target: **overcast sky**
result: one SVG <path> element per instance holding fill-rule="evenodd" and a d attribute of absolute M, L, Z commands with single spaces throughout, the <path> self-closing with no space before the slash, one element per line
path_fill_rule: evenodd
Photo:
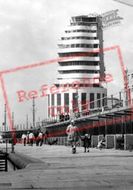
<path fill-rule="evenodd" d="M 70 16 L 83 15 L 96 12 L 99 14 L 112 10 L 119 9 L 118 15 L 124 18 L 120 25 L 108 28 L 109 29 L 104 30 L 104 47 L 108 47 L 116 45 L 119 45 L 121 49 L 125 66 L 129 69 L 132 69 L 133 49 L 133 37 L 132 39 L 133 29 L 132 21 L 133 15 L 133 8 L 112 0 L 36 0 L 0 0 L 0 69 L 3 70 L 9 68 L 13 68 L 17 66 L 21 66 L 51 59 L 57 58 L 57 46 L 58 40 L 64 29 L 69 24 Z M 15 115 L 15 123 L 21 122 L 25 123 L 27 113 L 29 115 L 29 119 L 31 122 L 32 110 L 32 101 L 26 101 L 19 104 L 16 91 L 23 90 L 29 91 L 30 90 L 35 90 L 39 91 L 42 85 L 47 84 L 52 84 L 56 79 L 57 62 L 50 65 L 46 65 L 40 68 L 36 68 L 9 74 L 4 77 L 5 84 L 11 110 Z M 105 58 L 106 72 L 113 75 L 113 83 L 108 84 L 109 94 L 114 93 L 123 87 L 123 81 L 118 57 L 116 51 L 111 51 L 105 54 Z M 43 119 L 46 115 L 46 98 L 38 98 L 36 101 L 36 120 Z M 1 117 L 0 126 L 3 121 L 3 116 L 4 102 L 2 97 L 2 93 L 0 90 L 0 119 Z"/>

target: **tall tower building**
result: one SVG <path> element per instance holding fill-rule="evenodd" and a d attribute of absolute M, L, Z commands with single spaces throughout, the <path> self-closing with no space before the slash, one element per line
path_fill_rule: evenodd
<path fill-rule="evenodd" d="M 60 39 L 58 45 L 58 53 L 59 57 L 58 66 L 59 64 L 58 70 L 58 74 L 57 78 L 56 87 L 57 88 L 56 93 L 52 93 L 48 95 L 48 108 L 49 106 L 48 112 L 49 118 L 57 115 L 60 113 L 66 113 L 72 114 L 76 112 L 81 112 L 83 113 L 100 108 L 105 105 L 104 97 L 107 96 L 107 90 L 102 85 L 101 81 L 104 81 L 105 72 L 103 50 L 102 52 L 103 46 L 103 39 L 102 22 L 100 16 L 82 16 L 76 16 L 72 17 L 70 21 L 70 25 L 66 28 L 63 35 Z"/>

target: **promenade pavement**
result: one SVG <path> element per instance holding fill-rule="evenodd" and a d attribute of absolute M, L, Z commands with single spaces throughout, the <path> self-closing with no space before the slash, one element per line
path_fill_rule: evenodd
<path fill-rule="evenodd" d="M 32 157 L 31 161 L 25 169 L 0 173 L 0 189 L 51 189 L 55 190 L 57 189 L 64 190 L 62 189 L 75 190 L 85 189 L 96 190 L 100 189 L 103 190 L 113 189 L 120 190 L 133 190 L 133 152 L 116 150 L 105 150 L 107 149 L 100 150 L 91 148 L 89 153 L 84 153 L 82 147 L 77 147 L 77 154 L 72 154 L 69 146 L 48 145 L 44 145 L 41 147 L 37 147 L 34 145 L 33 147 L 29 146 L 24 147 L 24 146 L 20 144 L 15 146 L 15 154 L 20 153 L 22 156 L 22 162 L 25 157 L 30 159 Z"/>

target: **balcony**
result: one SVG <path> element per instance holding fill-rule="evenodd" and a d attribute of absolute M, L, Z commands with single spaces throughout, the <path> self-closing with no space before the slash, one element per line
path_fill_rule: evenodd
<path fill-rule="evenodd" d="M 62 49 L 58 48 L 58 53 L 71 53 L 76 52 L 74 53 L 79 52 L 89 52 L 87 53 L 91 52 L 89 53 L 94 52 L 98 52 L 99 50 L 99 48 L 85 48 L 81 47 L 83 48 L 77 47 L 73 47 L 75 48 L 64 48 Z"/>
<path fill-rule="evenodd" d="M 72 37 L 77 36 L 77 37 L 80 36 L 93 37 L 97 37 L 97 33 L 95 32 L 96 33 L 83 32 L 85 33 L 81 32 L 72 32 L 74 33 L 70 32 L 72 33 L 64 33 L 62 37 L 70 37 L 74 36 Z"/>
<path fill-rule="evenodd" d="M 100 78 L 100 74 L 99 73 L 95 74 L 91 73 L 93 74 L 78 73 L 69 73 L 67 74 L 58 74 L 57 78 L 60 79 L 78 79 L 91 78 Z"/>
<path fill-rule="evenodd" d="M 60 66 L 58 67 L 58 71 L 63 71 L 68 70 L 66 71 L 73 70 L 100 70 L 100 66 L 91 66 L 87 65 L 89 66 L 85 65 L 74 65 L 70 66 Z"/>
<path fill-rule="evenodd" d="M 67 55 L 64 59 L 64 57 L 60 58 L 59 62 L 63 62 L 74 61 L 98 61 L 96 62 L 100 61 L 100 57 L 98 56 L 94 57 L 86 56 L 78 56 L 74 55 L 76 56 L 67 57 Z"/>
<path fill-rule="evenodd" d="M 97 30 L 97 26 L 95 25 L 89 26 L 85 25 L 69 25 L 69 26 L 64 29 L 67 30 L 72 30 L 70 31 L 75 30 Z M 89 23 L 87 24 L 89 25 Z"/>
<path fill-rule="evenodd" d="M 79 44 L 99 44 L 99 40 L 97 39 L 93 40 L 81 39 L 71 39 L 67 40 L 60 40 L 59 43 L 60 41 L 59 46 L 63 45 L 67 45 L 76 44 L 74 45 Z"/>

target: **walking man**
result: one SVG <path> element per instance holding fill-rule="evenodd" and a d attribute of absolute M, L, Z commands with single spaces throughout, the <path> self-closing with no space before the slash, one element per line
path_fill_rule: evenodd
<path fill-rule="evenodd" d="M 33 146 L 34 136 L 33 132 L 30 132 L 29 137 L 30 145 Z"/>
<path fill-rule="evenodd" d="M 21 138 L 24 145 L 25 147 L 26 145 L 27 135 L 24 133 L 23 133 Z"/>

